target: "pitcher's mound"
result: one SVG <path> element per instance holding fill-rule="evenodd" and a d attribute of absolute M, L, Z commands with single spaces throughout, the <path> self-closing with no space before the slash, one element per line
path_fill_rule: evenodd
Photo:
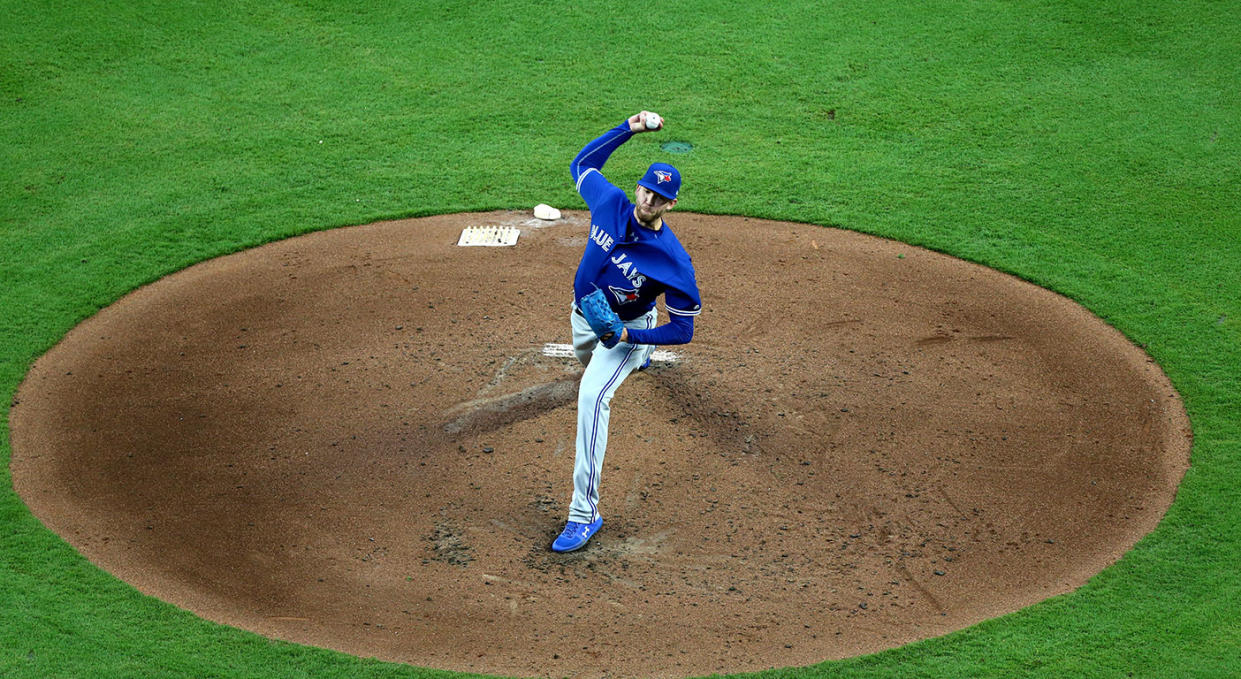
<path fill-rule="evenodd" d="M 677 348 L 678 360 L 632 376 L 616 395 L 602 487 L 603 530 L 584 551 L 563 557 L 547 550 L 566 518 L 574 453 L 576 361 L 542 353 L 544 344 L 568 342 L 571 280 L 586 241 L 587 217 L 577 212 L 550 223 L 500 211 L 399 221 L 313 234 L 203 263 L 131 294 L 78 327 L 34 366 L 12 411 L 14 485 L 37 516 L 91 560 L 142 590 L 214 620 L 271 636 L 420 666 L 509 675 L 678 677 L 804 664 L 870 652 L 942 634 L 1073 589 L 1119 557 L 1160 520 L 1187 465 L 1190 435 L 1184 412 L 1166 378 L 1144 353 L 1077 304 L 1010 276 L 903 244 L 809 225 L 674 213 L 669 221 L 695 260 L 704 303 L 693 344 Z M 515 247 L 456 247 L 463 226 L 521 227 Z"/>

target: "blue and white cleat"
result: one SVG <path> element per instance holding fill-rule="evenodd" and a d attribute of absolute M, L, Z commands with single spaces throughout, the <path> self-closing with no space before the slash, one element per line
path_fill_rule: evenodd
<path fill-rule="evenodd" d="M 647 370 L 651 364 L 651 357 L 648 356 L 645 361 L 638 369 L 639 372 Z"/>
<path fill-rule="evenodd" d="M 590 523 L 584 523 L 568 521 L 562 533 L 556 538 L 551 547 L 552 551 L 562 553 L 575 551 L 585 546 L 591 537 L 601 528 L 603 521 L 601 517 Z"/>

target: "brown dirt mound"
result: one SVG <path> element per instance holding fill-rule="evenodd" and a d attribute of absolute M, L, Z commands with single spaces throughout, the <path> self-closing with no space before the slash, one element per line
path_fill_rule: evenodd
<path fill-rule="evenodd" d="M 694 344 L 676 349 L 681 359 L 633 376 L 616 395 L 603 492 L 604 529 L 584 552 L 561 557 L 546 549 L 566 516 L 573 454 L 575 361 L 542 355 L 543 344 L 568 342 L 570 280 L 585 243 L 586 216 L 576 212 L 553 224 L 499 212 L 398 221 L 314 234 L 203 263 L 137 291 L 80 325 L 33 367 L 11 412 L 14 486 L 39 518 L 89 559 L 145 592 L 214 620 L 270 636 L 423 666 L 510 675 L 673 677 L 816 663 L 936 636 L 1075 588 L 1116 559 L 1157 524 L 1187 466 L 1190 434 L 1182 406 L 1157 365 L 1115 331 L 1067 299 L 995 271 L 902 244 L 829 228 L 677 213 L 671 223 L 695 259 L 705 303 Z M 520 225 L 516 248 L 456 248 L 463 225 Z"/>

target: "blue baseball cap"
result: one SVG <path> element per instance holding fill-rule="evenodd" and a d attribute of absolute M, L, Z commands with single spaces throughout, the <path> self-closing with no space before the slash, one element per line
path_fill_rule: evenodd
<path fill-rule="evenodd" d="M 670 164 L 664 163 L 652 163 L 638 184 L 670 200 L 676 199 L 681 185 L 681 176 L 678 170 Z"/>

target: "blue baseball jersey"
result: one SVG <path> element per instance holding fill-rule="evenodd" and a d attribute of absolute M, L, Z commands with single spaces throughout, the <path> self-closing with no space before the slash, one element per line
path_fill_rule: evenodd
<path fill-rule="evenodd" d="M 640 225 L 634 214 L 635 206 L 627 194 L 606 179 L 599 171 L 613 151 L 633 136 L 626 121 L 585 146 L 572 163 L 571 170 L 578 191 L 590 209 L 591 221 L 589 238 L 575 277 L 574 288 L 575 299 L 580 299 L 597 288 L 603 291 L 613 309 L 626 321 L 642 316 L 652 309 L 660 295 L 664 295 L 670 323 L 648 330 L 630 329 L 630 342 L 637 344 L 682 344 L 692 339 L 693 319 L 701 312 L 701 302 L 691 258 L 665 221 L 662 229 L 652 230 Z"/>

